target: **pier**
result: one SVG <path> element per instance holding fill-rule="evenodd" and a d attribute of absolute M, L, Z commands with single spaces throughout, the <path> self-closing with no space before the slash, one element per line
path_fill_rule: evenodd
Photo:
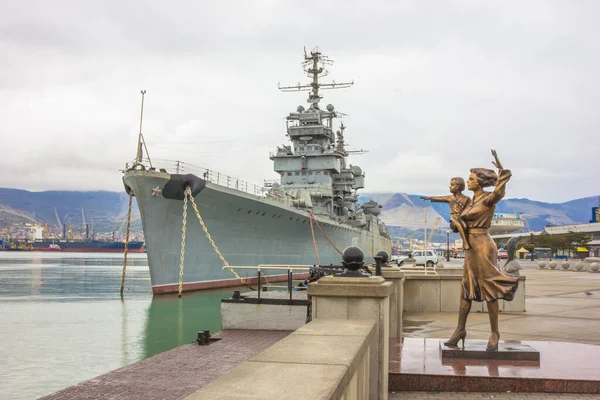
<path fill-rule="evenodd" d="M 451 398 L 461 391 L 460 398 L 481 398 L 481 392 L 505 393 L 504 399 L 533 398 L 535 392 L 551 393 L 558 399 L 585 399 L 600 393 L 600 381 L 596 373 L 600 368 L 600 339 L 597 334 L 600 324 L 600 303 L 599 274 L 558 270 L 537 270 L 528 266 L 522 272 L 528 281 L 527 312 L 508 311 L 501 314 L 504 342 L 521 341 L 540 351 L 540 362 L 511 362 L 476 360 L 454 363 L 442 362 L 437 346 L 440 339 L 446 339 L 455 327 L 455 312 L 404 312 L 403 340 L 389 336 L 388 345 L 379 347 L 389 352 L 388 367 L 384 369 L 388 381 L 389 399 L 426 398 L 416 392 L 426 392 L 434 398 Z M 355 324 L 356 318 L 366 317 L 371 307 L 353 306 L 354 311 L 345 315 L 354 320 L 335 320 L 324 335 L 324 322 L 343 317 L 343 310 L 323 309 L 324 300 L 319 299 L 317 312 L 323 315 L 294 333 L 289 331 L 241 330 L 225 330 L 212 336 L 218 340 L 207 346 L 188 344 L 81 383 L 48 396 L 43 399 L 98 398 L 137 398 L 158 399 L 207 398 L 207 394 L 223 393 L 219 398 L 236 398 L 237 385 L 229 394 L 226 386 L 245 379 L 253 381 L 255 363 L 321 364 L 330 362 L 337 365 L 347 363 L 347 370 L 326 388 L 337 395 L 323 398 L 343 398 L 345 375 L 358 372 L 352 368 L 358 361 L 337 360 L 341 353 L 328 351 L 326 347 L 307 347 L 306 343 L 322 344 L 318 338 L 308 339 L 308 335 L 327 336 L 352 336 L 356 347 L 355 358 L 360 358 L 360 349 L 374 337 L 366 332 L 362 340 L 360 330 L 344 328 L 344 324 Z M 470 316 L 471 340 L 485 340 L 487 336 L 487 314 L 482 310 Z M 283 373 L 279 378 L 270 377 L 265 382 L 287 388 L 292 384 L 300 392 L 292 394 L 298 399 L 305 390 L 302 376 L 295 380 L 281 371 L 274 370 L 272 374 Z M 266 388 L 258 383 L 254 387 L 249 383 L 247 398 L 257 398 Z M 329 290 L 313 291 L 313 295 L 330 292 Z M 380 331 L 377 341 L 385 338 L 385 332 Z M 374 300 L 380 304 L 389 304 L 388 300 Z M 505 392 L 520 392 L 513 397 Z M 372 299 L 364 304 L 374 304 Z"/>

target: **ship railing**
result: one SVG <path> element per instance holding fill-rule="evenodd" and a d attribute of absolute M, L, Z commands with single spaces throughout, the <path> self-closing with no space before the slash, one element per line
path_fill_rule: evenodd
<path fill-rule="evenodd" d="M 265 190 L 263 185 L 253 184 L 245 180 L 237 178 L 215 171 L 195 165 L 178 160 L 173 160 L 152 158 L 152 167 L 150 167 L 150 160 L 144 157 L 143 164 L 145 169 L 148 170 L 151 168 L 157 170 L 163 169 L 169 173 L 184 174 L 191 173 L 209 182 L 214 184 L 254 195 L 260 197 L 264 197 Z M 126 166 L 133 165 L 133 162 L 126 164 Z"/>
<path fill-rule="evenodd" d="M 313 270 L 316 270 L 328 272 L 343 272 L 341 267 L 330 266 L 304 265 L 282 264 L 260 264 L 258 265 L 235 265 L 223 266 L 223 270 L 231 269 L 242 270 L 252 270 L 256 271 L 256 275 L 258 300 L 259 304 L 261 300 L 260 295 L 263 289 L 268 287 L 274 288 L 287 289 L 289 296 L 289 305 L 293 304 L 293 293 L 296 289 L 293 284 L 294 278 L 294 272 L 308 273 Z M 265 271 L 287 271 L 287 285 L 277 285 L 267 282 L 266 285 L 263 281 L 267 281 L 268 276 L 265 276 L 261 273 Z"/>

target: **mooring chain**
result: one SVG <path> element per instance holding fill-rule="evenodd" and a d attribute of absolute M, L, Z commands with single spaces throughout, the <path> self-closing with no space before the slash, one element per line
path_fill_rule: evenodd
<path fill-rule="evenodd" d="M 123 296 L 125 276 L 126 272 L 127 259 L 128 253 L 128 248 L 130 232 L 130 223 L 131 219 L 132 201 L 133 193 L 134 192 L 130 191 L 129 196 L 128 209 L 127 220 L 126 231 L 126 235 L 124 249 L 124 257 L 122 274 L 120 290 L 120 295 Z"/>
<path fill-rule="evenodd" d="M 190 190 L 188 186 L 184 194 L 183 216 L 182 229 L 181 251 L 180 262 L 179 282 L 178 291 L 178 296 L 180 297 L 182 296 L 183 284 L 184 259 L 185 255 L 185 244 L 187 225 L 187 208 L 188 194 L 191 198 Z"/>
<path fill-rule="evenodd" d="M 191 192 L 189 185 L 185 192 L 186 200 L 188 196 L 189 198 L 198 220 L 207 238 L 215 252 L 225 267 L 233 274 L 235 278 L 239 279 L 241 283 L 245 285 L 252 290 L 254 290 L 246 281 L 246 280 L 237 274 L 235 270 L 229 266 L 229 263 L 225 259 L 219 250 L 208 231 L 199 211 Z"/>

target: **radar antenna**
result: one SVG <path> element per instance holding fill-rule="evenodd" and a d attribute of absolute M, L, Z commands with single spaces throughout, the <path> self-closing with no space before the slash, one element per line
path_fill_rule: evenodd
<path fill-rule="evenodd" d="M 332 65 L 334 61 L 321 53 L 317 47 L 308 55 L 304 47 L 304 56 L 305 60 L 301 63 L 308 77 L 312 78 L 311 84 L 303 84 L 299 83 L 293 86 L 280 86 L 278 83 L 278 87 L 282 92 L 305 91 L 311 91 L 307 101 L 310 105 L 310 109 L 319 109 L 318 104 L 321 98 L 319 92 L 320 88 L 324 90 L 333 89 L 348 88 L 354 84 L 354 81 L 337 83 L 333 81 L 330 83 L 320 83 L 319 79 L 328 75 L 328 70 L 324 68 L 327 65 Z"/>
<path fill-rule="evenodd" d="M 344 137 L 344 131 L 347 127 L 342 122 L 340 125 L 340 129 L 336 132 L 337 134 L 336 146 L 338 151 L 339 151 L 345 155 L 355 154 L 356 155 L 364 154 L 368 152 L 368 150 L 362 150 L 364 149 L 356 150 L 345 150 L 346 145 Z"/>

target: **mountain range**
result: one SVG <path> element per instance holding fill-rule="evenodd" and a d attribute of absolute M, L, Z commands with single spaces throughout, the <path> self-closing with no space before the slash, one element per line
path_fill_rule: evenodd
<path fill-rule="evenodd" d="M 43 224 L 47 223 L 51 227 L 58 229 L 59 223 L 67 226 L 72 225 L 74 232 L 85 232 L 85 224 L 89 225 L 90 229 L 101 232 L 123 231 L 126 219 L 128 204 L 128 195 L 124 192 L 94 191 L 52 191 L 32 192 L 18 189 L 0 188 L 0 228 L 5 228 L 13 224 L 24 222 L 31 223 L 36 221 Z M 132 213 L 132 229 L 142 228 L 137 204 L 133 200 Z"/>
<path fill-rule="evenodd" d="M 496 206 L 496 213 L 520 213 L 525 221 L 527 229 L 532 231 L 543 230 L 546 225 L 563 225 L 581 223 L 588 223 L 592 217 L 592 207 L 598 206 L 598 197 L 592 196 L 561 203 L 549 203 L 522 198 L 504 199 Z M 424 224 L 424 208 L 426 208 L 427 227 L 432 228 L 438 216 L 441 217 L 438 228 L 447 228 L 450 215 L 448 204 L 442 203 L 433 203 L 420 199 L 420 195 L 401 193 L 364 193 L 359 196 L 359 202 L 365 202 L 372 199 L 382 205 L 381 217 L 388 226 L 399 226 L 405 228 L 422 229 Z"/>
<path fill-rule="evenodd" d="M 74 231 L 84 231 L 86 223 L 97 232 L 123 231 L 127 213 L 128 195 L 124 192 L 94 191 L 54 191 L 32 192 L 18 189 L 0 188 L 0 229 L 19 222 L 37 222 L 58 228 L 59 223 L 73 226 Z M 450 216 L 448 204 L 426 202 L 420 199 L 420 195 L 401 193 L 364 193 L 359 196 L 359 204 L 372 199 L 383 206 L 381 216 L 382 220 L 389 226 L 393 235 L 422 230 L 426 216 L 428 230 L 432 228 L 440 216 L 436 227 L 440 232 L 447 231 Z M 522 198 L 504 199 L 497 205 L 496 212 L 503 213 L 521 213 L 526 222 L 527 230 L 541 230 L 548 225 L 559 225 L 589 222 L 592 216 L 591 209 L 599 204 L 597 197 L 588 197 L 561 203 L 549 203 Z M 132 229 L 141 229 L 139 212 L 134 200 L 132 211 Z"/>

